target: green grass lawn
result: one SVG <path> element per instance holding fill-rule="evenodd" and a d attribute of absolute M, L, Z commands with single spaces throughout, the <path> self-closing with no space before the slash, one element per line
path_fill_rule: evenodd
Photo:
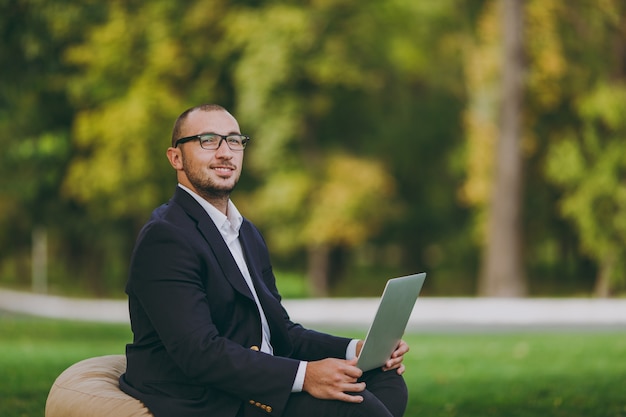
<path fill-rule="evenodd" d="M 626 416 L 626 332 L 559 332 L 412 334 L 405 337 L 412 348 L 406 360 L 407 368 L 406 378 L 410 392 L 410 402 L 405 416 L 477 416 Z M 43 416 L 45 401 L 52 382 L 66 367 L 84 358 L 108 354 L 121 354 L 131 337 L 128 326 L 39 319 L 0 314 L 0 417 Z"/>

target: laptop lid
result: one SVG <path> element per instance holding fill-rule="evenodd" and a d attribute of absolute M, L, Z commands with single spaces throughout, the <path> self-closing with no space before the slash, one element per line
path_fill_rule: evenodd
<path fill-rule="evenodd" d="M 384 290 L 375 316 L 369 329 L 358 359 L 357 366 L 364 372 L 384 365 L 400 342 L 404 333 L 414 306 L 427 274 L 421 273 L 388 280 Z"/>

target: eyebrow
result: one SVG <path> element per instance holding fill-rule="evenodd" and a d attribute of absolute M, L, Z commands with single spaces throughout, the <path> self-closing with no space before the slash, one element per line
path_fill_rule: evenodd
<path fill-rule="evenodd" d="M 193 135 L 190 136 L 196 136 L 212 134 L 219 135 L 219 134 L 215 132 L 209 131 L 210 132 L 205 132 Z M 232 132 L 226 134 L 221 136 L 238 135 L 242 135 L 242 133 L 235 131 L 230 131 Z"/>

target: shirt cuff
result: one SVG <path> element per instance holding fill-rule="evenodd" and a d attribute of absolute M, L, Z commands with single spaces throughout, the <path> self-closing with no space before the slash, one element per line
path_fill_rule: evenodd
<path fill-rule="evenodd" d="M 304 361 L 300 361 L 297 373 L 293 384 L 292 391 L 293 392 L 301 392 L 303 388 L 304 381 L 308 362 Z"/>
<path fill-rule="evenodd" d="M 346 359 L 349 360 L 356 358 L 357 356 L 356 352 L 357 344 L 359 341 L 359 339 L 353 339 L 349 344 L 347 347 L 346 352 Z"/>
<path fill-rule="evenodd" d="M 299 365 L 294 382 L 292 388 L 292 392 L 302 392 L 308 362 L 304 361 L 300 361 Z M 346 349 L 346 359 L 349 360 L 356 358 L 356 349 L 359 339 L 353 339 L 348 345 Z"/>

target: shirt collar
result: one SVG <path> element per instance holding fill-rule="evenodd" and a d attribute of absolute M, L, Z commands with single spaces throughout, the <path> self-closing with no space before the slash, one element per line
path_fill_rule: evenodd
<path fill-rule="evenodd" d="M 225 215 L 217 208 L 187 187 L 179 183 L 178 186 L 187 192 L 202 206 L 226 240 L 228 235 L 234 234 L 234 238 L 238 237 L 239 230 L 243 222 L 243 218 L 233 202 L 229 198 L 227 209 L 227 215 Z"/>

